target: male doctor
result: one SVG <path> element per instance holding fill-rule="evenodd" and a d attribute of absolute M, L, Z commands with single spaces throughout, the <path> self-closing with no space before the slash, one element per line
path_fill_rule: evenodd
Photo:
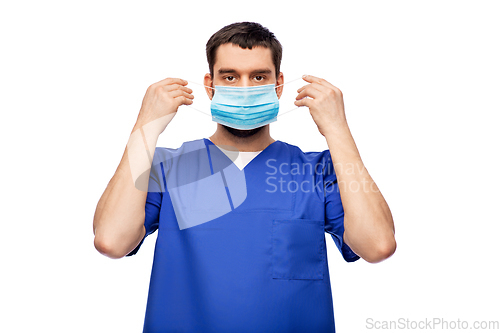
<path fill-rule="evenodd" d="M 393 221 L 389 207 L 363 164 L 346 121 L 342 92 L 326 80 L 309 75 L 304 76 L 305 85 L 297 91 L 295 105 L 307 107 L 320 132 L 325 138 L 329 149 L 322 152 L 302 152 L 298 147 L 271 138 L 269 124 L 277 119 L 278 101 L 283 89 L 283 74 L 279 71 L 283 48 L 273 34 L 258 23 L 242 22 L 224 27 L 210 38 L 206 47 L 210 73 L 206 74 L 204 80 L 217 130 L 211 137 L 187 142 L 177 149 L 155 147 L 158 137 L 167 127 L 180 105 L 191 105 L 194 97 L 187 81 L 177 78 L 168 78 L 152 85 L 148 88 L 121 162 L 98 203 L 93 224 L 96 250 L 112 259 L 136 254 L 146 236 L 158 230 L 143 332 L 335 332 L 328 262 L 326 255 L 325 232 L 330 234 L 344 259 L 349 262 L 362 258 L 373 264 L 391 256 L 396 248 Z"/>

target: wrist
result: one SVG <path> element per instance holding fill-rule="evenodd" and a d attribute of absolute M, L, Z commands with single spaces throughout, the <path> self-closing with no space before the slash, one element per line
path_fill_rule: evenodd
<path fill-rule="evenodd" d="M 132 132 L 137 130 L 141 130 L 149 138 L 153 138 L 157 139 L 159 135 L 163 132 L 172 119 L 176 113 L 172 113 L 152 120 L 147 120 L 143 118 L 138 118 L 133 128 Z"/>
<path fill-rule="evenodd" d="M 325 135 L 326 140 L 331 154 L 332 162 L 337 163 L 347 162 L 352 162 L 360 160 L 359 152 L 349 129 L 346 122 L 344 125 L 335 127 Z"/>
<path fill-rule="evenodd" d="M 344 120 L 345 121 L 340 121 L 332 123 L 327 127 L 323 129 L 322 130 L 324 136 L 327 141 L 332 140 L 341 140 L 346 138 L 347 137 L 351 136 L 350 130 L 346 121 Z"/>

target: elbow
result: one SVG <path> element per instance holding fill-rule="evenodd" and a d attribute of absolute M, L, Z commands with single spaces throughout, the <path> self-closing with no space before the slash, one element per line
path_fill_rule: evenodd
<path fill-rule="evenodd" d="M 138 246 L 145 236 L 146 230 L 142 222 L 139 229 L 135 230 L 122 230 L 118 231 L 112 230 L 110 231 L 105 228 L 95 229 L 94 246 L 98 252 L 112 259 L 116 259 L 123 258 Z"/>
<path fill-rule="evenodd" d="M 117 247 L 112 244 L 109 240 L 103 239 L 100 237 L 98 237 L 97 234 L 94 238 L 94 246 L 98 252 L 105 256 L 110 258 L 113 259 L 117 259 L 121 258 L 125 256 L 122 252 L 117 249 Z"/>
<path fill-rule="evenodd" d="M 367 262 L 372 263 L 377 263 L 387 259 L 392 256 L 395 252 L 397 247 L 396 241 L 394 237 L 392 237 L 387 240 L 380 241 L 371 252 L 369 255 L 364 258 Z"/>

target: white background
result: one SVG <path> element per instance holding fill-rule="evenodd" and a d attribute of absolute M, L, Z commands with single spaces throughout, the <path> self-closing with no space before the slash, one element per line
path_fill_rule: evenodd
<path fill-rule="evenodd" d="M 337 332 L 365 332 L 367 318 L 380 321 L 404 318 L 417 321 L 437 317 L 449 321 L 500 320 L 498 255 L 500 251 L 498 151 L 500 68 L 498 1 L 304 1 L 279 4 L 268 1 L 219 1 L 32 1 L 2 2 L 0 9 L 1 50 L 0 54 L 2 178 L 0 332 L 138 332 L 142 330 L 156 234 L 149 236 L 136 256 L 115 260 L 102 256 L 93 247 L 92 222 L 96 204 L 119 163 L 148 85 L 170 76 L 201 81 L 208 68 L 203 48 L 210 36 L 225 25 L 238 21 L 258 21 L 275 33 L 285 49 L 281 68 L 288 80 L 309 73 L 326 79 L 343 91 L 348 122 L 364 162 L 388 202 L 395 220 L 398 249 L 394 256 L 380 264 L 344 263 L 330 236 L 327 241 Z M 299 109 L 271 125 L 272 137 L 311 151 L 328 149 L 306 109 Z M 209 118 L 183 106 L 157 145 L 175 148 L 185 141 L 210 136 L 217 126 Z"/>

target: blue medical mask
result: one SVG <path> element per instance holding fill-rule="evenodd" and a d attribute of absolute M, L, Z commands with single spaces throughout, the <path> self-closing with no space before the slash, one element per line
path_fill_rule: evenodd
<path fill-rule="evenodd" d="M 266 85 L 245 87 L 219 86 L 215 86 L 215 92 L 211 102 L 211 108 L 212 120 L 218 123 L 237 129 L 249 130 L 263 126 L 275 121 L 279 111 L 279 101 L 275 90 L 276 86 L 273 84 Z"/>

